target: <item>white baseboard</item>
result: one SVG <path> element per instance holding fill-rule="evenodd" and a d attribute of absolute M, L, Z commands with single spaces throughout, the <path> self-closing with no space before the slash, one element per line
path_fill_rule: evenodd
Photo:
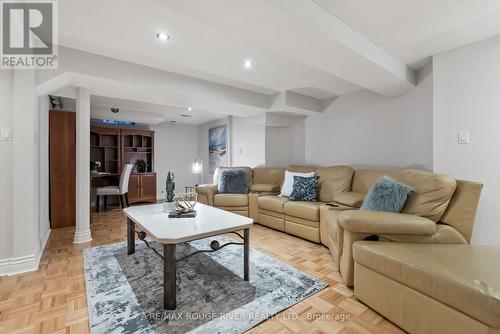
<path fill-rule="evenodd" d="M 9 270 L 10 266 L 10 258 L 6 259 L 1 259 L 0 262 L 0 276 L 8 275 Z"/>
<path fill-rule="evenodd" d="M 74 243 L 84 243 L 88 242 L 92 240 L 91 235 L 91 233 L 90 228 L 89 230 L 81 232 L 75 231 Z"/>
<path fill-rule="evenodd" d="M 14 275 L 27 272 L 35 271 L 38 269 L 38 265 L 39 261 L 37 261 L 35 253 L 27 256 L 12 258 L 8 259 L 0 260 L 0 275 Z"/>
<path fill-rule="evenodd" d="M 29 255 L 25 256 L 6 259 L 0 260 L 0 276 L 7 275 L 14 275 L 38 270 L 39 265 L 40 261 L 42 255 L 49 237 L 51 231 L 49 228 L 41 240 L 41 245 L 35 250 L 34 254 Z"/>

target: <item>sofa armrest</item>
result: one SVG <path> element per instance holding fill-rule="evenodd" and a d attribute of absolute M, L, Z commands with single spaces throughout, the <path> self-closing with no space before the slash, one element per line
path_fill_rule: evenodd
<path fill-rule="evenodd" d="M 395 213 L 354 210 L 340 212 L 338 219 L 339 224 L 346 230 L 351 232 L 360 233 L 387 234 L 401 234 L 424 235 L 433 235 L 437 228 L 436 223 L 426 218 L 414 215 Z"/>
<path fill-rule="evenodd" d="M 218 193 L 218 189 L 217 185 L 213 184 L 202 184 L 196 186 L 196 192 L 199 193 L 208 194 L 213 196 L 214 195 Z"/>
<path fill-rule="evenodd" d="M 274 184 L 252 184 L 250 187 L 250 191 L 255 192 L 274 193 L 279 193 L 280 191 L 280 185 Z"/>
<path fill-rule="evenodd" d="M 214 196 L 218 193 L 218 189 L 217 185 L 213 184 L 204 184 L 200 185 L 197 185 L 195 190 L 199 197 L 205 197 L 205 199 L 203 200 L 198 200 L 201 202 L 207 202 L 205 203 L 213 207 L 213 200 Z"/>

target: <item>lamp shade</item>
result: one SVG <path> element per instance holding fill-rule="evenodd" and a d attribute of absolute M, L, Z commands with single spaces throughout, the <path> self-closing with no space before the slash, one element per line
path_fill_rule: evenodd
<path fill-rule="evenodd" d="M 198 159 L 195 159 L 195 161 L 192 165 L 192 173 L 199 174 L 201 174 L 203 169 L 202 160 Z"/>

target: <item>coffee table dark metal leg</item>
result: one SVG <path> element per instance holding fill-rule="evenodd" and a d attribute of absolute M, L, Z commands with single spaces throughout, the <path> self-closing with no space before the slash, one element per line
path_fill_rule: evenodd
<path fill-rule="evenodd" d="M 176 244 L 164 244 L 163 247 L 164 251 L 163 255 L 164 261 L 164 309 L 171 310 L 176 309 L 176 259 L 175 255 L 176 249 Z"/>
<path fill-rule="evenodd" d="M 127 218 L 127 250 L 129 256 L 135 252 L 135 234 L 134 227 L 135 223 L 129 218 Z"/>
<path fill-rule="evenodd" d="M 244 230 L 244 279 L 245 281 L 249 281 L 249 254 L 250 250 L 249 243 L 250 232 L 249 228 L 245 229 Z"/>

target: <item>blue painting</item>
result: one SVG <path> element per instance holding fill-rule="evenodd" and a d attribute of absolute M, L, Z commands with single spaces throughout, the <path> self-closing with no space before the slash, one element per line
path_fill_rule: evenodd
<path fill-rule="evenodd" d="M 227 126 L 225 125 L 223 126 L 215 127 L 209 129 L 209 169 L 210 173 L 214 173 L 216 168 L 220 166 L 228 166 L 227 137 Z"/>

